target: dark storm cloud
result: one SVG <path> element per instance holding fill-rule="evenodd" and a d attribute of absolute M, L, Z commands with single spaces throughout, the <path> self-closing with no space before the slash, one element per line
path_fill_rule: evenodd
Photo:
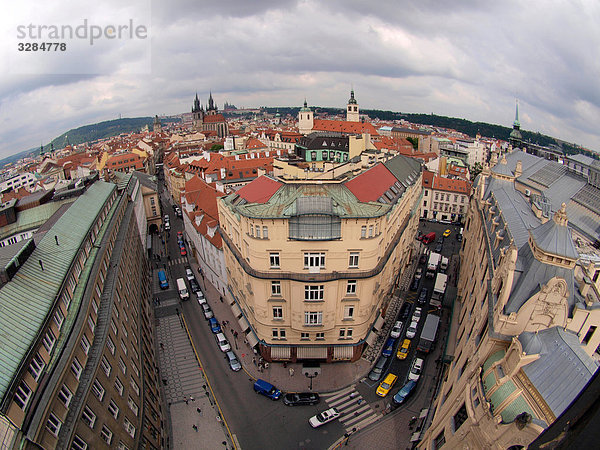
<path fill-rule="evenodd" d="M 448 2 L 429 0 L 417 2 L 380 1 L 373 4 L 361 0 L 243 1 L 205 2 L 178 0 L 171 2 L 154 2 L 144 11 L 151 14 L 151 67 L 143 72 L 144 57 L 132 48 L 107 46 L 94 55 L 82 53 L 73 61 L 72 74 L 80 67 L 104 69 L 111 75 L 16 77 L 3 75 L 0 84 L 0 153 L 15 152 L 50 139 L 73 126 L 113 117 L 188 112 L 196 90 L 205 104 L 209 90 L 221 106 L 225 100 L 241 106 L 278 105 L 299 105 L 306 96 L 310 104 L 344 107 L 352 83 L 361 107 L 444 114 L 511 126 L 515 99 L 519 97 L 522 127 L 600 149 L 600 136 L 595 123 L 600 115 L 600 92 L 597 88 L 600 63 L 593 50 L 600 46 L 600 5 L 592 1 L 555 3 L 470 1 Z M 139 9 L 119 10 L 119 16 L 135 16 Z M 39 124 L 34 131 L 22 126 L 30 120 Z M 103 10 L 95 3 L 95 17 L 102 18 Z M 60 0 L 67 12 L 73 0 Z M 111 8 L 127 8 L 114 0 Z"/>

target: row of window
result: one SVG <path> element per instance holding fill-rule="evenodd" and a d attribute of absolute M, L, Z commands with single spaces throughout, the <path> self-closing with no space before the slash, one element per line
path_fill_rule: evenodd
<path fill-rule="evenodd" d="M 273 306 L 272 308 L 273 320 L 283 320 L 283 306 Z M 346 320 L 354 318 L 354 314 L 355 306 L 344 306 L 344 319 Z M 305 325 L 314 325 L 314 323 L 308 321 L 306 314 L 309 314 L 305 312 Z M 317 323 L 320 325 L 321 323 Z M 322 312 L 321 315 L 322 318 Z"/>
<path fill-rule="evenodd" d="M 305 285 L 305 301 L 324 301 L 324 285 Z M 346 295 L 356 295 L 357 291 L 357 280 L 347 280 L 346 291 Z M 281 285 L 281 281 L 271 281 L 271 294 L 274 296 L 282 296 Z"/>
<path fill-rule="evenodd" d="M 280 328 L 272 328 L 272 338 L 275 340 L 285 340 L 287 337 L 286 333 L 286 329 Z M 352 339 L 353 335 L 353 328 L 341 328 L 339 331 L 339 339 Z M 325 332 L 318 332 L 314 334 L 316 340 L 325 340 Z M 301 340 L 310 340 L 310 332 L 301 332 Z"/>
<path fill-rule="evenodd" d="M 318 268 L 320 269 L 325 268 L 325 252 L 308 252 L 304 254 L 304 269 Z M 270 268 L 275 269 L 280 269 L 280 253 L 276 252 L 271 252 L 269 255 Z M 358 268 L 359 260 L 359 252 L 349 252 L 349 268 Z M 372 238 L 372 235 L 368 236 Z"/>
<path fill-rule="evenodd" d="M 433 207 L 434 210 L 437 210 L 447 212 L 451 212 L 455 213 L 464 214 L 465 210 L 465 206 L 450 205 L 446 203 L 442 203 L 434 202 Z M 424 202 L 424 206 L 427 206 L 426 202 Z"/>
<path fill-rule="evenodd" d="M 435 192 L 435 200 L 446 201 L 451 201 L 451 194 L 446 193 L 446 194 L 438 192 Z M 460 195 L 460 203 L 465 203 L 466 196 L 462 195 Z M 454 194 L 454 203 L 458 203 L 459 194 Z M 426 197 L 428 193 L 427 189 L 425 192 Z"/>

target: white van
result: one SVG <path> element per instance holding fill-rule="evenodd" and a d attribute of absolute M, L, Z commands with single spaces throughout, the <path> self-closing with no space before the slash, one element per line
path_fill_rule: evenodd
<path fill-rule="evenodd" d="M 189 293 L 187 289 L 187 287 L 183 278 L 179 278 L 176 280 L 178 292 L 181 300 L 185 300 L 189 299 Z"/>

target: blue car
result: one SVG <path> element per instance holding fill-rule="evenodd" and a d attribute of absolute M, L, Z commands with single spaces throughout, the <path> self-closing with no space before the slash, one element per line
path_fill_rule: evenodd
<path fill-rule="evenodd" d="M 382 352 L 382 356 L 386 357 L 390 357 L 391 356 L 393 352 L 393 348 L 396 341 L 396 340 L 392 338 L 388 338 L 385 344 Z"/>
<path fill-rule="evenodd" d="M 417 384 L 415 380 L 409 380 L 400 390 L 395 396 L 394 394 L 393 400 L 394 404 L 398 405 L 402 404 Z"/>
<path fill-rule="evenodd" d="M 221 328 L 219 323 L 214 317 L 209 319 L 209 324 L 213 333 L 216 334 L 221 332 Z"/>

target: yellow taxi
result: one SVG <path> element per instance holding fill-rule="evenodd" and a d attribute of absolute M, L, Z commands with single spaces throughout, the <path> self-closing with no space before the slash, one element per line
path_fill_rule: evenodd
<path fill-rule="evenodd" d="M 411 340 L 409 339 L 404 339 L 404 340 L 398 350 L 396 355 L 399 360 L 403 360 L 407 358 L 409 351 Z"/>
<path fill-rule="evenodd" d="M 444 237 L 448 237 L 451 233 L 451 230 L 450 229 L 446 229 L 443 234 Z"/>
<path fill-rule="evenodd" d="M 376 391 L 377 396 L 385 397 L 389 392 L 391 388 L 392 388 L 398 377 L 394 374 L 390 373 L 385 378 L 380 384 Z"/>

